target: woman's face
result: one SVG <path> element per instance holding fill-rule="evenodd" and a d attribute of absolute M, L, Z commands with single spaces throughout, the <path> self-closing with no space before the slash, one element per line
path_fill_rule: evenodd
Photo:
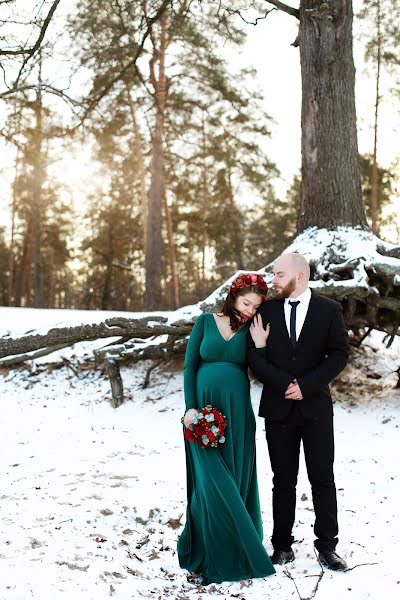
<path fill-rule="evenodd" d="M 262 301 L 262 297 L 258 294 L 254 292 L 249 292 L 242 295 L 238 295 L 235 300 L 234 305 L 235 309 L 241 313 L 243 319 L 246 321 L 251 318 L 255 315 L 257 310 L 261 305 Z"/>

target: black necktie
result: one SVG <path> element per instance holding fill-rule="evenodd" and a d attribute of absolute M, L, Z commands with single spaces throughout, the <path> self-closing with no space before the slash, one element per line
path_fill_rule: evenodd
<path fill-rule="evenodd" d="M 289 301 L 290 306 L 291 304 L 290 323 L 290 338 L 293 348 L 295 348 L 296 344 L 296 312 L 298 304 L 300 304 L 300 301 Z"/>

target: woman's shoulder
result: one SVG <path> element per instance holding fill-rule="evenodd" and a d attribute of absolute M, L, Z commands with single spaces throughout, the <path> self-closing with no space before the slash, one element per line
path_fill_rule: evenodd
<path fill-rule="evenodd" d="M 214 318 L 214 314 L 210 312 L 202 312 L 195 318 L 195 322 L 202 322 L 208 319 L 213 318 Z"/>

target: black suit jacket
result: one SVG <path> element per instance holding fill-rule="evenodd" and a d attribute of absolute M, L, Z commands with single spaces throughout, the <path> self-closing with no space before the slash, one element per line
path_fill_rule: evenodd
<path fill-rule="evenodd" d="M 264 384 L 258 415 L 273 420 L 282 420 L 287 416 L 294 401 L 306 418 L 320 417 L 333 412 L 329 384 L 343 369 L 347 363 L 349 352 L 348 336 L 343 319 L 341 305 L 337 302 L 317 295 L 313 291 L 304 324 L 295 349 L 292 347 L 286 325 L 284 313 L 284 300 L 271 300 L 264 303 L 259 310 L 265 327 L 270 322 L 271 328 L 266 349 L 256 349 L 249 333 L 248 361 L 250 368 L 257 379 Z M 286 400 L 284 396 L 286 389 L 293 379 L 297 379 L 304 398 L 300 401 Z"/>

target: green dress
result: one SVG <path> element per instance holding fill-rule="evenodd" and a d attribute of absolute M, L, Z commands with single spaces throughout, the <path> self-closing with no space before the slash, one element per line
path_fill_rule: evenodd
<path fill-rule="evenodd" d="M 225 443 L 215 448 L 204 448 L 185 440 L 188 502 L 185 527 L 178 541 L 178 554 L 180 566 L 191 572 L 201 573 L 203 585 L 267 576 L 276 572 L 262 543 L 263 535 L 256 470 L 255 429 L 255 418 L 250 399 L 249 380 L 247 374 L 247 324 L 227 342 L 220 333 L 213 314 L 205 313 L 197 318 L 187 346 L 184 369 L 184 386 L 186 410 L 193 408 L 200 409 L 209 404 L 221 411 L 226 417 Z"/>

